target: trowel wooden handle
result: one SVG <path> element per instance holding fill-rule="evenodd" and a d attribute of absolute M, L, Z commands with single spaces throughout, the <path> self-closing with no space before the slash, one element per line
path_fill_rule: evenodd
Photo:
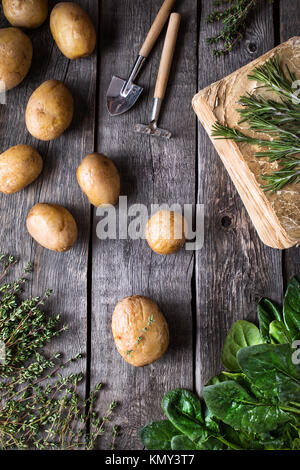
<path fill-rule="evenodd" d="M 139 55 L 147 58 L 150 53 L 160 34 L 163 28 L 167 21 L 173 6 L 176 0 L 165 0 L 155 19 L 153 24 L 141 49 Z"/>
<path fill-rule="evenodd" d="M 180 24 L 181 18 L 180 14 L 176 13 L 172 13 L 170 17 L 168 28 L 164 45 L 157 79 L 154 96 L 154 98 L 163 99 L 165 95 L 166 90 L 171 68 L 172 63 L 174 55 L 177 38 Z"/>

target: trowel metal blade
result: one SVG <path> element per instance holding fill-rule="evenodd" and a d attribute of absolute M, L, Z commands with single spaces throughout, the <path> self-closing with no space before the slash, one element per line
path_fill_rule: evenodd
<path fill-rule="evenodd" d="M 128 111 L 136 102 L 143 90 L 143 88 L 136 85 L 132 84 L 124 94 L 127 83 L 127 81 L 115 76 L 114 75 L 111 82 L 107 92 L 107 106 L 108 110 L 111 115 L 119 115 L 124 113 Z"/>

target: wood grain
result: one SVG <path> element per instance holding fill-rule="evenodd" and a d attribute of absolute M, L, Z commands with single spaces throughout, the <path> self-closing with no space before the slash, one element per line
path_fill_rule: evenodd
<path fill-rule="evenodd" d="M 29 33 L 33 43 L 34 53 L 33 63 L 29 74 L 22 84 L 8 93 L 6 106 L 0 106 L 0 117 L 1 125 L 0 148 L 1 152 L 11 146 L 22 143 L 32 145 L 37 148 L 44 160 L 44 169 L 40 177 L 26 189 L 12 196 L 0 195 L 1 205 L 1 250 L 11 252 L 19 256 L 23 261 L 34 260 L 35 268 L 31 290 L 32 295 L 42 294 L 46 288 L 53 288 L 54 295 L 44 308 L 51 314 L 61 313 L 63 322 L 69 324 L 69 331 L 48 347 L 50 351 L 61 351 L 66 359 L 86 350 L 87 292 L 87 256 L 90 213 L 90 207 L 76 181 L 76 169 L 83 155 L 93 150 L 94 140 L 94 114 L 96 71 L 96 54 L 89 58 L 71 62 L 62 55 L 54 44 L 49 28 L 49 20 L 42 27 Z M 73 94 L 75 102 L 75 116 L 70 128 L 57 140 L 50 142 L 41 142 L 31 137 L 26 129 L 24 115 L 27 102 L 31 94 L 46 79 L 56 79 L 64 81 Z M 28 234 L 25 225 L 26 216 L 32 206 L 40 201 L 60 204 L 69 209 L 76 219 L 79 230 L 79 240 L 73 249 L 63 254 L 46 250 L 37 244 Z M 92 18 L 97 19 L 97 3 L 92 0 L 84 0 L 79 3 L 90 13 Z M 86 371 L 85 361 L 75 365 L 68 370 Z M 3 19 L 0 26 L 9 26 Z M 51 8 L 55 2 L 50 2 Z"/>
<path fill-rule="evenodd" d="M 280 300 L 282 291 L 281 266 L 281 255 L 279 251 L 267 247 L 262 244 L 228 175 L 203 128 L 199 122 L 198 152 L 199 174 L 198 202 L 205 205 L 205 243 L 203 249 L 197 253 L 196 260 L 197 337 L 196 346 L 196 389 L 199 394 L 207 380 L 221 370 L 220 354 L 226 334 L 235 320 L 243 318 L 250 320 L 256 320 L 256 303 L 261 295 L 268 295 L 272 298 Z M 210 2 L 202 2 L 199 49 L 198 88 L 201 89 L 234 71 L 273 47 L 273 39 L 272 6 L 262 1 L 251 19 L 251 23 L 244 39 L 227 57 L 213 57 L 209 48 L 206 44 L 206 37 L 216 32 L 215 25 L 206 25 L 205 18 L 211 10 Z"/>
<path fill-rule="evenodd" d="M 92 57 L 70 62 L 57 50 L 50 33 L 48 21 L 39 30 L 28 32 L 34 44 L 34 59 L 29 75 L 19 87 L 9 92 L 6 105 L 0 105 L 0 152 L 19 143 L 31 144 L 39 150 L 44 160 L 44 171 L 37 181 L 20 193 L 9 196 L 1 195 L 1 249 L 18 255 L 25 261 L 34 259 L 36 267 L 30 291 L 34 296 L 49 287 L 54 289 L 54 295 L 47 307 L 50 313 L 61 313 L 71 330 L 51 346 L 51 351 L 61 350 L 67 358 L 91 346 L 91 364 L 87 363 L 87 371 L 91 370 L 91 386 L 101 381 L 105 384 L 98 407 L 102 414 L 112 400 L 118 400 L 117 422 L 121 427 L 121 435 L 116 442 L 119 449 L 138 449 L 142 447 L 136 433 L 146 423 L 163 417 L 160 404 L 163 393 L 175 387 L 195 387 L 198 394 L 209 378 L 221 370 L 220 353 L 227 331 L 234 321 L 241 318 L 256 320 L 256 301 L 264 294 L 281 302 L 284 281 L 299 270 L 299 248 L 293 248 L 281 253 L 262 244 L 227 173 L 200 123 L 197 129 L 191 99 L 198 90 L 220 79 L 274 47 L 273 5 L 261 1 L 244 39 L 230 56 L 219 58 L 212 57 L 206 38 L 216 29 L 204 21 L 211 9 L 211 2 L 177 1 L 174 9 L 183 16 L 160 125 L 171 131 L 174 137 L 170 142 L 135 134 L 133 130 L 136 123 L 146 123 L 151 114 L 152 100 L 164 37 L 155 46 L 138 81 L 146 89 L 134 109 L 122 116 L 113 118 L 108 115 L 105 101 L 106 91 L 113 73 L 126 78 L 163 0 L 101 0 L 77 0 L 91 15 L 95 25 L 100 17 L 99 63 L 96 52 Z M 175 255 L 164 257 L 154 254 L 143 240 L 99 240 L 96 236 L 96 227 L 99 220 L 94 211 L 92 219 L 88 202 L 77 185 L 75 171 L 83 156 L 94 150 L 105 153 L 117 164 L 121 174 L 122 194 L 128 196 L 128 204 L 143 203 L 149 207 L 151 203 L 194 203 L 196 192 L 198 202 L 205 205 L 205 246 L 195 254 L 183 250 Z M 171 336 L 171 344 L 165 356 L 152 365 L 139 369 L 129 366 L 119 355 L 114 345 L 111 330 L 111 316 L 118 299 L 131 294 L 145 294 L 157 301 L 168 320 Z M 26 103 L 34 89 L 45 80 L 51 78 L 64 80 L 74 94 L 76 111 L 71 128 L 56 141 L 45 143 L 33 139 L 26 130 L 24 120 Z M 54 202 L 66 206 L 77 219 L 80 234 L 78 243 L 69 253 L 59 254 L 42 249 L 29 236 L 25 227 L 25 219 L 30 208 L 37 202 Z M 279 11 L 280 42 L 300 33 L 300 0 L 281 0 Z M 92 248 L 88 261 L 88 239 L 93 217 Z M 99 443 L 99 448 L 109 448 L 110 434 Z M 0 27 L 9 26 L 0 10 Z M 84 361 L 74 369 L 85 371 L 86 365 Z M 197 35 L 197 20 L 201 18 L 199 30 Z M 51 7 L 58 2 L 50 1 Z"/>
<path fill-rule="evenodd" d="M 280 40 L 284 41 L 294 36 L 299 33 L 300 29 L 300 0 L 285 0 L 280 2 Z M 284 253 L 284 259 L 283 268 L 284 280 L 285 286 L 290 277 L 294 275 L 300 276 L 300 251 L 299 247 L 295 247 L 288 250 Z"/>
<path fill-rule="evenodd" d="M 106 385 L 101 396 L 106 405 L 113 399 L 119 401 L 118 420 L 123 432 L 118 440 L 118 449 L 137 449 L 143 447 L 137 436 L 138 430 L 149 421 L 163 418 L 160 403 L 165 392 L 175 387 L 193 387 L 193 353 L 192 336 L 191 281 L 193 265 L 193 253 L 182 250 L 178 254 L 162 257 L 153 253 L 144 240 L 97 240 L 94 225 L 92 295 L 92 384 L 101 379 Z M 135 123 L 146 123 L 150 116 L 154 89 L 164 37 L 160 38 L 138 82 L 145 89 L 141 98 L 132 111 L 119 117 L 109 117 L 106 109 L 105 94 L 113 74 L 126 78 L 150 26 L 161 4 L 161 0 L 143 1 L 119 0 L 117 10 L 109 0 L 103 0 L 101 12 L 101 70 L 99 104 L 98 150 L 112 158 L 120 170 L 123 195 L 128 195 L 128 205 L 142 203 L 149 207 L 151 203 L 193 203 L 195 191 L 195 119 L 190 104 L 196 88 L 196 6 L 193 0 L 177 3 L 176 10 L 182 14 L 182 22 L 171 74 L 161 118 L 160 126 L 169 129 L 174 135 L 171 141 L 161 140 L 133 133 Z M 127 295 L 144 294 L 158 302 L 169 323 L 171 339 L 169 349 L 163 358 L 148 367 L 136 369 L 125 362 L 118 353 L 113 342 L 111 330 L 111 316 L 117 301 Z M 95 225 L 100 221 L 94 213 Z M 105 439 L 101 446 L 107 446 Z"/>

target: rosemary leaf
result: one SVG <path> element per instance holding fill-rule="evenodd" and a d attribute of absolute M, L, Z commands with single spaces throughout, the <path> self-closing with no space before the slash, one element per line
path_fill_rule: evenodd
<path fill-rule="evenodd" d="M 218 139 L 230 139 L 236 142 L 259 146 L 262 150 L 255 153 L 257 158 L 267 158 L 272 162 L 277 161 L 278 169 L 270 174 L 261 177 L 268 183 L 262 187 L 266 191 L 276 192 L 288 184 L 296 184 L 300 182 L 300 163 L 299 159 L 300 149 L 300 101 L 295 92 L 293 84 L 296 79 L 287 66 L 283 68 L 280 64 L 278 56 L 274 56 L 261 66 L 254 69 L 248 78 L 260 82 L 259 88 L 264 88 L 275 93 L 281 99 L 278 101 L 258 95 L 252 95 L 248 94 L 240 98 L 239 103 L 242 107 L 238 109 L 241 119 L 239 124 L 246 122 L 251 130 L 255 132 L 255 137 L 248 136 L 238 129 L 229 127 L 216 123 L 212 130 L 212 136 Z M 267 134 L 270 138 L 264 137 L 259 134 Z"/>

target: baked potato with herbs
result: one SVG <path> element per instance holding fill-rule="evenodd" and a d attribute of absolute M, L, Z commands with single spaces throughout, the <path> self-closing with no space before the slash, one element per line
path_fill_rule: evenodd
<path fill-rule="evenodd" d="M 6 194 L 12 194 L 21 190 L 34 181 L 38 177 L 42 170 L 43 166 L 43 162 L 39 153 L 32 147 L 28 145 L 18 145 L 8 149 L 0 155 L 0 191 Z"/>
<path fill-rule="evenodd" d="M 76 242 L 78 234 L 77 226 L 74 218 L 68 210 L 61 206 L 54 204 L 38 203 L 30 211 L 27 217 L 26 224 L 29 234 L 42 246 L 48 249 L 59 252 L 64 252 L 70 249 Z"/>
<path fill-rule="evenodd" d="M 120 177 L 117 168 L 111 160 L 102 154 L 93 153 L 86 156 L 82 161 L 77 170 L 77 180 L 82 190 L 87 196 L 91 204 L 97 207 L 104 204 L 115 204 L 117 201 L 120 194 Z"/>
<path fill-rule="evenodd" d="M 61 52 L 69 59 L 77 59 L 91 55 L 95 48 L 96 42 L 96 32 L 93 23 L 88 15 L 78 4 L 71 2 L 60 2 L 53 9 L 50 16 L 50 26 L 51 32 L 56 43 Z"/>
<path fill-rule="evenodd" d="M 165 352 L 169 344 L 169 329 L 165 318 L 156 303 L 149 298 L 144 296 L 137 295 L 124 298 L 116 305 L 112 318 L 112 330 L 115 343 L 119 353 L 129 364 L 138 367 L 144 366 L 153 362 L 160 358 Z"/>
<path fill-rule="evenodd" d="M 71 93 L 62 81 L 52 80 L 48 80 L 38 87 L 31 96 L 28 102 L 25 115 L 26 125 L 28 130 L 33 137 L 45 141 L 53 140 L 59 137 L 69 126 L 73 118 L 74 110 L 74 102 Z"/>
<path fill-rule="evenodd" d="M 30 29 L 34 29 L 38 27 L 43 24 L 47 17 L 48 13 L 48 0 L 2 0 L 3 11 L 5 16 L 11 25 L 18 27 L 22 27 Z"/>
<path fill-rule="evenodd" d="M 166 210 L 162 210 L 153 215 L 148 221 L 145 234 L 147 242 L 153 251 L 159 254 L 171 254 L 177 252 L 184 244 L 186 239 L 185 235 L 187 227 L 186 222 L 182 214 L 175 212 Z"/>
<path fill-rule="evenodd" d="M 18 28 L 5 28 L 0 30 L 0 77 L 1 91 L 4 91 L 12 89 L 20 84 L 26 76 L 30 68 L 32 60 L 33 50 L 30 38 Z"/>

